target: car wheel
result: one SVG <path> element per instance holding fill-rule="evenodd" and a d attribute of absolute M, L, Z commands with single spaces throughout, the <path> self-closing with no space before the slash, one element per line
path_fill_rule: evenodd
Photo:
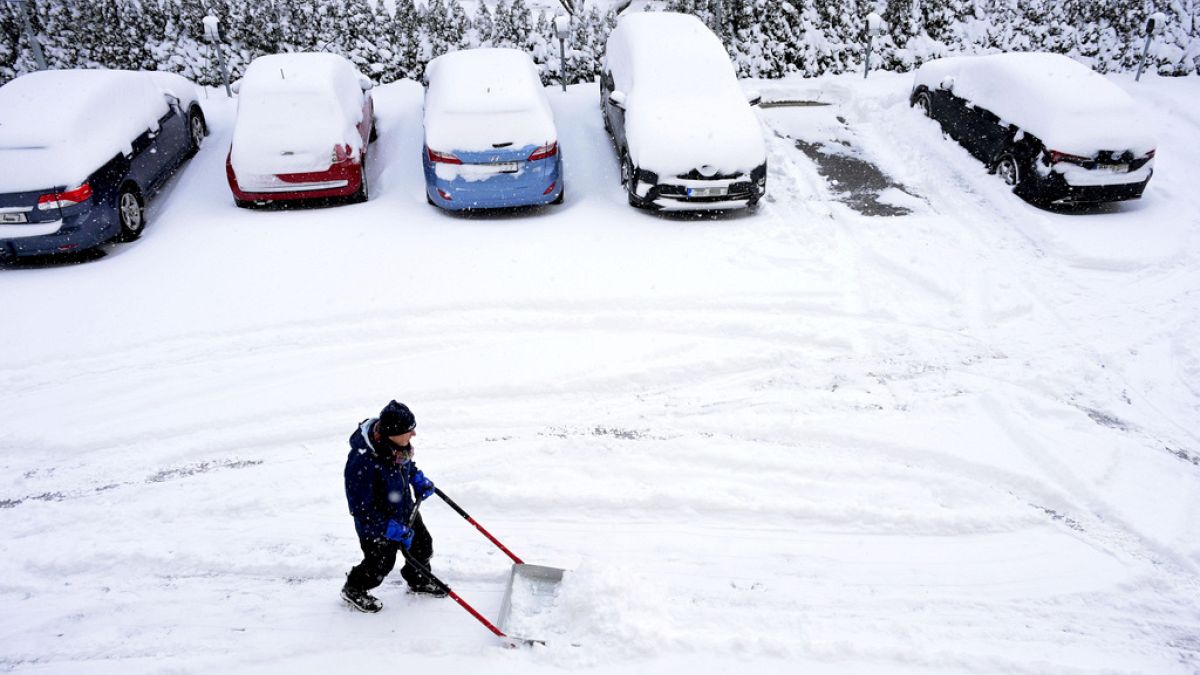
<path fill-rule="evenodd" d="M 930 96 L 927 92 L 923 92 L 916 98 L 916 105 L 926 117 L 932 118 L 932 106 Z"/>
<path fill-rule="evenodd" d="M 140 196 L 134 187 L 127 185 L 120 189 L 117 200 L 117 209 L 120 225 L 120 231 L 117 237 L 119 241 L 128 242 L 137 239 L 143 232 L 145 225 L 144 205 Z"/>
<path fill-rule="evenodd" d="M 188 126 L 191 145 L 188 152 L 188 157 L 193 156 L 199 151 L 206 133 L 206 126 L 202 115 L 197 111 L 193 111 L 189 113 L 188 122 Z"/>
<path fill-rule="evenodd" d="M 369 196 L 368 181 L 368 170 L 367 157 L 364 153 L 360 165 L 360 186 L 357 192 L 352 195 L 350 199 L 350 203 L 362 203 L 368 201 Z"/>
<path fill-rule="evenodd" d="M 1016 187 L 1020 181 L 1021 176 L 1019 167 L 1014 157 L 1010 154 L 1005 154 L 995 161 L 993 169 L 1005 184 L 1011 187 Z"/>
<path fill-rule="evenodd" d="M 249 209 L 254 208 L 254 202 L 247 200 L 235 199 L 235 204 L 238 208 Z"/>
<path fill-rule="evenodd" d="M 634 193 L 633 184 L 634 171 L 632 163 L 627 154 L 623 154 L 621 162 L 621 182 L 622 186 L 627 193 L 628 201 L 630 205 L 641 209 L 644 205 L 641 199 Z"/>

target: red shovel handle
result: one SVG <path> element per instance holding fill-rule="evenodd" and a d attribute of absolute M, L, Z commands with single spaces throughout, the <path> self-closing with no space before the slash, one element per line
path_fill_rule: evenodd
<path fill-rule="evenodd" d="M 406 549 L 399 547 L 406 561 L 421 574 L 439 588 L 445 592 L 476 619 L 498 637 L 507 637 L 506 635 L 452 590 L 449 586 L 433 575 L 429 569 L 414 559 Z"/>

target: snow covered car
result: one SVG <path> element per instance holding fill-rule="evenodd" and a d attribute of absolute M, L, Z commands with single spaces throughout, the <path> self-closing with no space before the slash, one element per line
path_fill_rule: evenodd
<path fill-rule="evenodd" d="M 367 166 L 368 146 L 375 136 L 372 83 L 342 56 L 326 53 L 288 53 L 258 57 L 248 66 L 237 86 L 239 101 L 232 143 L 226 162 L 228 182 L 238 206 L 262 205 L 285 200 L 310 200 L 340 198 L 359 203 L 368 199 Z"/>
<path fill-rule="evenodd" d="M 145 205 L 187 158 L 197 153 L 207 130 L 192 82 L 173 74 L 110 70 L 53 70 L 25 74 L 0 87 L 0 201 L 0 257 L 78 252 L 115 239 L 130 241 L 141 235 L 146 222 Z"/>
<path fill-rule="evenodd" d="M 430 62 L 426 69 L 423 164 L 428 202 L 447 210 L 513 207 L 563 202 L 564 196 L 561 159 L 553 114 L 536 68 L 527 53 L 513 49 L 483 48 L 446 53 Z"/>
<path fill-rule="evenodd" d="M 916 71 L 910 102 L 939 123 L 944 131 L 1001 177 L 1019 196 L 1037 204 L 1119 201 L 1140 198 L 1153 172 L 1156 142 L 1132 98 L 1109 80 L 1067 57 L 1045 53 L 1012 53 L 981 56 L 950 57 L 927 62 Z"/>
<path fill-rule="evenodd" d="M 640 12 L 622 16 L 607 42 L 601 81 L 601 101 L 605 126 L 612 137 L 619 156 L 622 183 L 631 205 L 669 210 L 718 210 L 755 206 L 766 191 L 766 152 L 761 125 L 751 106 L 758 103 L 758 97 L 746 95 L 737 82 L 735 71 L 721 42 L 697 17 L 670 12 Z"/>

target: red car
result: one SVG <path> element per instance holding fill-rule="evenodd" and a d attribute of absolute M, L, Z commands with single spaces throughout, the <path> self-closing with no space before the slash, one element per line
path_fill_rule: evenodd
<path fill-rule="evenodd" d="M 343 57 L 326 53 L 287 53 L 260 57 L 252 62 L 237 85 L 239 103 L 232 144 L 227 159 L 227 179 L 239 208 L 285 201 L 342 199 L 358 203 L 368 199 L 367 166 L 368 148 L 375 135 L 371 82 Z"/>

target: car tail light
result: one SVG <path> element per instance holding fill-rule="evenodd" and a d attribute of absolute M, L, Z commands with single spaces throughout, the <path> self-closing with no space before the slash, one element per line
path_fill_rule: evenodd
<path fill-rule="evenodd" d="M 426 147 L 426 151 L 429 161 L 451 164 L 462 164 L 462 161 L 453 154 L 449 153 L 438 152 Z"/>
<path fill-rule="evenodd" d="M 334 146 L 331 161 L 335 163 L 344 163 L 350 159 L 352 152 L 351 146 L 347 144 L 343 144 Z"/>
<path fill-rule="evenodd" d="M 448 201 L 452 201 L 453 197 L 442 189 L 438 188 L 438 193 L 444 200 Z"/>
<path fill-rule="evenodd" d="M 556 185 L 556 181 L 550 184 L 545 190 L 543 194 L 544 195 L 549 195 L 555 189 Z"/>
<path fill-rule="evenodd" d="M 557 142 L 551 142 L 551 143 L 540 146 L 533 151 L 528 157 L 528 161 L 534 161 L 550 157 L 557 154 Z"/>
<path fill-rule="evenodd" d="M 65 208 L 79 204 L 88 200 L 94 194 L 90 185 L 86 182 L 75 188 L 62 192 L 41 195 L 38 200 L 38 210 L 48 210 Z"/>
<path fill-rule="evenodd" d="M 1086 157 L 1052 150 L 1048 150 L 1047 153 L 1049 159 L 1049 163 L 1053 164 L 1064 161 L 1077 164 L 1080 164 L 1092 161 L 1092 157 Z"/>

